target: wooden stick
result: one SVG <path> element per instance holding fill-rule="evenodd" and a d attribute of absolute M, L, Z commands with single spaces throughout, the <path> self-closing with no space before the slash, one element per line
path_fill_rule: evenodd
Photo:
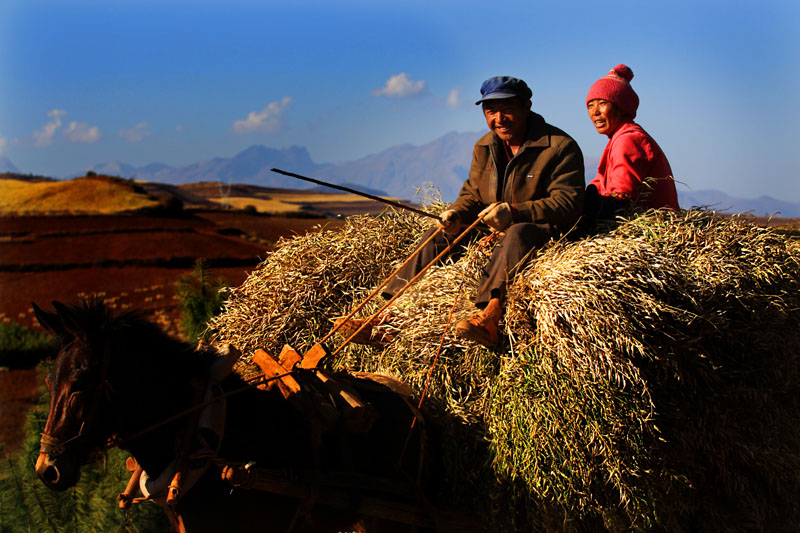
<path fill-rule="evenodd" d="M 439 220 L 439 216 L 424 211 L 416 208 L 377 196 L 346 187 L 333 184 L 312 178 L 274 168 L 271 171 L 327 187 L 339 190 L 360 196 L 382 203 L 401 209 L 409 211 L 419 215 Z"/>
<path fill-rule="evenodd" d="M 482 221 L 487 214 L 484 210 L 472 224 L 463 231 L 460 235 L 425 266 L 405 285 L 398 290 L 393 297 L 389 300 L 376 312 L 362 323 L 362 325 L 335 350 L 330 355 L 335 356 L 361 332 L 368 325 L 387 308 L 409 287 L 425 274 L 424 273 L 441 259 L 458 243 Z"/>
<path fill-rule="evenodd" d="M 120 509 L 129 509 L 134 501 L 134 495 L 138 492 L 140 479 L 143 469 L 140 465 L 136 464 L 124 492 L 119 494 L 117 498 L 118 500 L 118 505 Z"/>
<path fill-rule="evenodd" d="M 332 328 L 331 331 L 320 340 L 319 344 L 323 343 L 328 339 L 360 310 L 389 283 L 389 282 L 421 252 L 423 248 L 445 229 L 440 225 L 433 234 L 426 240 L 404 261 L 402 265 L 393 272 L 379 285 L 355 308 L 342 319 L 340 323 Z"/>

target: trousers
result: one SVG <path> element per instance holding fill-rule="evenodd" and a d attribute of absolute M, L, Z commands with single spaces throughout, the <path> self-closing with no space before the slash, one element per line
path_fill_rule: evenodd
<path fill-rule="evenodd" d="M 483 270 L 480 284 L 474 299 L 475 307 L 484 308 L 492 298 L 505 299 L 508 284 L 512 282 L 516 274 L 524 265 L 529 252 L 539 248 L 558 235 L 554 228 L 548 224 L 524 223 L 516 223 L 507 228 L 503 237 L 493 250 L 489 262 Z M 390 299 L 405 285 L 455 240 L 455 236 L 443 232 L 426 245 L 416 257 L 398 272 L 384 288 L 381 294 L 384 299 Z M 449 257 L 456 259 L 462 256 L 470 239 L 465 237 L 441 260 Z M 431 235 L 436 229 L 431 228 L 425 232 L 417 245 L 417 250 Z"/>

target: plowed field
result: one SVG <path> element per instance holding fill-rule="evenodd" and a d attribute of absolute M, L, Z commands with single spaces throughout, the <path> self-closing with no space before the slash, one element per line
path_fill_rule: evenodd
<path fill-rule="evenodd" d="M 190 271 L 196 258 L 208 259 L 213 276 L 222 278 L 229 285 L 239 285 L 279 238 L 318 229 L 320 225 L 335 227 L 342 224 L 337 220 L 259 216 L 233 212 L 192 212 L 181 218 L 142 216 L 52 216 L 0 217 L 0 320 L 38 328 L 31 307 L 31 301 L 48 310 L 53 300 L 74 304 L 81 296 L 98 295 L 113 309 L 139 309 L 173 334 L 179 335 L 179 311 L 175 293 L 176 279 Z M 0 442 L 5 443 L 1 453 L 11 453 L 19 445 L 25 412 L 36 399 L 37 387 L 42 378 L 32 370 L 0 370 Z"/>

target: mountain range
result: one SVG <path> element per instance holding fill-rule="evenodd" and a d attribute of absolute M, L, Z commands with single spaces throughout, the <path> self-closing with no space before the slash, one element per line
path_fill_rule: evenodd
<path fill-rule="evenodd" d="M 417 189 L 434 183 L 445 200 L 453 201 L 468 174 L 472 147 L 481 134 L 451 132 L 430 143 L 421 146 L 399 145 L 355 161 L 333 164 L 318 164 L 313 161 L 305 147 L 294 146 L 278 150 L 255 144 L 230 158 L 216 158 L 180 167 L 171 167 L 160 162 L 138 167 L 115 161 L 95 165 L 87 169 L 96 173 L 170 184 L 178 184 L 205 181 L 218 181 L 284 188 L 308 188 L 306 183 L 269 171 L 272 167 L 341 185 L 348 183 L 363 190 L 379 191 L 390 196 L 409 199 L 415 197 Z M 64 177 L 84 176 L 84 171 Z"/>
<path fill-rule="evenodd" d="M 15 165 L 5 156 L 0 158 L 0 173 L 4 172 L 11 173 L 18 173 L 19 171 Z"/>
<path fill-rule="evenodd" d="M 444 201 L 453 201 L 468 175 L 474 142 L 483 134 L 479 132 L 458 133 L 450 132 L 435 140 L 419 146 L 408 144 L 398 145 L 354 161 L 338 163 L 314 163 L 305 147 L 297 146 L 280 149 L 254 145 L 229 158 L 218 157 L 184 166 L 173 167 L 162 163 L 153 163 L 138 167 L 115 161 L 95 165 L 83 171 L 62 177 L 69 178 L 85 175 L 86 171 L 169 184 L 178 184 L 206 181 L 218 181 L 280 188 L 309 189 L 309 184 L 269 171 L 276 168 L 377 194 L 420 201 L 429 193 L 424 188 L 427 184 L 435 185 Z M 685 186 L 679 185 L 679 202 L 682 207 L 701 206 L 724 212 L 747 212 L 760 216 L 800 217 L 800 203 L 793 203 L 764 196 L 754 199 L 735 198 L 716 190 L 687 191 Z M 0 157 L 0 172 L 18 172 L 13 163 L 6 157 Z M 586 158 L 587 180 L 598 165 L 598 158 Z"/>
<path fill-rule="evenodd" d="M 680 206 L 684 208 L 701 207 L 717 211 L 731 213 L 750 213 L 756 216 L 772 216 L 788 218 L 800 218 L 800 204 L 779 200 L 766 195 L 753 199 L 745 199 L 733 197 L 723 192 L 716 190 L 678 191 L 678 193 Z"/>

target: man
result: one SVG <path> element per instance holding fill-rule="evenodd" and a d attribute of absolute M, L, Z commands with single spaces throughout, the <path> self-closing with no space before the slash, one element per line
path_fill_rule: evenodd
<path fill-rule="evenodd" d="M 445 232 L 435 239 L 386 286 L 381 296 L 388 299 L 441 251 L 466 227 L 485 211 L 484 221 L 491 229 L 505 234 L 493 251 L 474 301 L 480 311 L 471 317 L 456 324 L 456 335 L 493 348 L 499 343 L 498 325 L 502 315 L 507 286 L 531 251 L 569 231 L 581 215 L 584 189 L 584 171 L 583 156 L 576 142 L 564 132 L 545 122 L 541 116 L 531 111 L 531 91 L 523 80 L 507 76 L 498 76 L 486 80 L 481 87 L 481 98 L 475 103 L 481 106 L 490 131 L 475 143 L 469 177 L 464 184 L 456 201 L 440 215 L 440 223 Z M 382 335 L 373 328 L 392 319 L 386 314 L 365 327 L 354 342 L 372 343 L 382 340 Z M 356 331 L 364 322 L 360 320 L 350 320 L 342 326 L 343 333 Z M 435 230 L 431 229 L 422 237 L 424 242 Z"/>

